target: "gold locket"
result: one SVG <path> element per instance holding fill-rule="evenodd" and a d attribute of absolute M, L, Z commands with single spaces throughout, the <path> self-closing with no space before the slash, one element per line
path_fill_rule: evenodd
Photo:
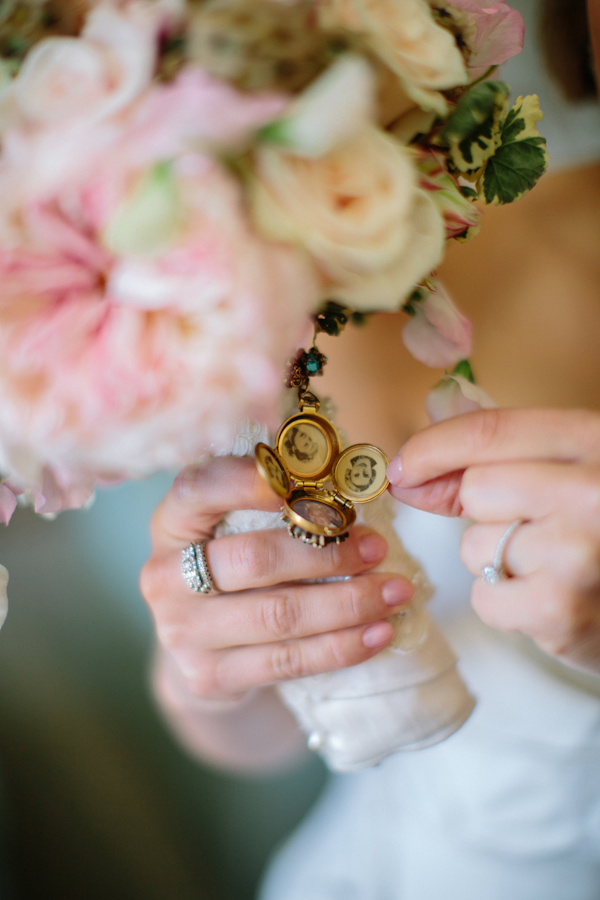
<path fill-rule="evenodd" d="M 353 503 L 363 503 L 372 500 L 384 492 L 389 484 L 386 475 L 388 460 L 383 451 L 371 444 L 355 444 L 340 452 L 340 437 L 334 425 L 324 416 L 319 413 L 319 401 L 311 392 L 305 392 L 300 398 L 298 412 L 283 422 L 278 431 L 274 448 L 260 442 L 255 449 L 255 458 L 260 472 L 270 486 L 284 501 L 282 512 L 290 535 L 316 547 L 323 547 L 330 542 L 341 543 L 348 535 L 348 530 L 357 518 Z M 325 486 L 331 481 L 331 489 Z"/>

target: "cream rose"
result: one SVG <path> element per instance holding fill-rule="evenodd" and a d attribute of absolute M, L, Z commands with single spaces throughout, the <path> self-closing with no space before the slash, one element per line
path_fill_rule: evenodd
<path fill-rule="evenodd" d="M 100 5 L 90 13 L 82 37 L 50 37 L 37 43 L 26 57 L 12 91 L 17 112 L 35 122 L 48 123 L 83 118 L 101 118 L 119 111 L 149 85 L 152 79 L 156 52 L 156 31 L 160 23 L 157 4 L 149 4 L 147 9 L 133 3 L 123 11 L 110 3 Z"/>
<path fill-rule="evenodd" d="M 323 0 L 322 15 L 324 23 L 333 27 L 343 27 L 363 35 L 371 51 L 395 73 L 405 94 L 422 108 L 444 114 L 448 105 L 440 91 L 468 83 L 468 77 L 465 62 L 452 34 L 436 23 L 427 0 Z"/>
<path fill-rule="evenodd" d="M 398 308 L 416 283 L 428 274 L 441 261 L 444 245 L 444 227 L 442 218 L 430 198 L 418 185 L 418 176 L 410 152 L 392 137 L 368 125 L 355 139 L 334 152 L 317 159 L 303 159 L 269 146 L 260 147 L 256 156 L 256 178 L 250 191 L 253 215 L 259 230 L 272 238 L 301 244 L 313 259 L 322 278 L 324 295 L 337 298 L 362 311 Z"/>
<path fill-rule="evenodd" d="M 350 140 L 375 118 L 376 108 L 376 79 L 374 71 L 367 61 L 355 54 L 347 53 L 342 55 L 291 104 L 285 116 L 277 125 L 277 142 L 298 156 L 319 157 Z"/>

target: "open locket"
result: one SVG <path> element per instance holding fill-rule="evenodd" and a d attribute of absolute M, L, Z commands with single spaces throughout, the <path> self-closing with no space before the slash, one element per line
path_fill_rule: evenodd
<path fill-rule="evenodd" d="M 319 414 L 319 401 L 313 394 L 307 392 L 300 397 L 299 412 L 282 423 L 276 438 L 274 449 L 260 442 L 254 451 L 259 470 L 269 485 L 285 502 L 282 510 L 290 535 L 316 547 L 322 547 L 331 542 L 341 543 L 348 535 L 348 530 L 357 518 L 353 503 L 368 502 L 383 493 L 389 484 L 386 475 L 388 460 L 383 451 L 371 444 L 355 444 L 340 452 L 340 438 L 333 424 L 324 416 Z"/>

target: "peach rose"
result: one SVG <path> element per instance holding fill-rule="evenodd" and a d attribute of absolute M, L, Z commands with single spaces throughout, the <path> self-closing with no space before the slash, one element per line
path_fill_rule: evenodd
<path fill-rule="evenodd" d="M 322 279 L 324 296 L 333 297 L 362 311 L 398 308 L 416 283 L 428 274 L 441 261 L 444 245 L 444 223 L 429 195 L 418 187 L 418 177 L 411 153 L 392 137 L 369 125 L 356 138 L 335 151 L 316 159 L 303 159 L 269 146 L 260 147 L 256 154 L 256 177 L 250 188 L 252 211 L 259 229 L 270 238 L 301 244 L 315 262 Z"/>
<path fill-rule="evenodd" d="M 444 114 L 448 106 L 440 91 L 468 83 L 468 78 L 464 60 L 453 35 L 436 22 L 427 0 L 321 0 L 321 15 L 324 23 L 333 27 L 343 27 L 363 35 L 370 50 L 394 72 L 404 93 L 422 108 Z"/>

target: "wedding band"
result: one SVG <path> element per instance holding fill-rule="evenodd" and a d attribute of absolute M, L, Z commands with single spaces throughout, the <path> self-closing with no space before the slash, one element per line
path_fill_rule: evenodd
<path fill-rule="evenodd" d="M 506 547 L 510 539 L 518 527 L 523 523 L 523 519 L 517 519 L 508 527 L 501 537 L 496 548 L 493 562 L 483 567 L 481 574 L 483 582 L 492 585 L 496 585 L 499 581 L 507 579 L 509 576 L 504 563 L 504 555 Z"/>
<path fill-rule="evenodd" d="M 204 548 L 208 541 L 207 539 L 200 542 L 192 542 L 182 551 L 181 558 L 181 573 L 186 583 L 193 591 L 205 594 L 218 593 L 211 574 L 209 568 Z"/>

